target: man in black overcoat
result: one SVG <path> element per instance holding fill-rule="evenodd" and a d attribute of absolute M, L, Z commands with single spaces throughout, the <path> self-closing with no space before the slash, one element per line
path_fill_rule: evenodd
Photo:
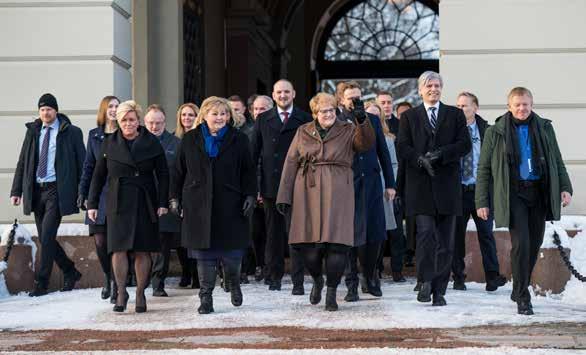
<path fill-rule="evenodd" d="M 455 107 L 446 105 L 440 102 L 441 92 L 443 86 L 442 77 L 437 73 L 427 70 L 418 79 L 419 92 L 424 103 L 403 113 L 400 122 L 400 133 L 398 139 L 398 155 L 406 161 L 405 172 L 405 204 L 407 216 L 415 216 L 417 232 L 416 260 L 418 273 L 424 280 L 417 297 L 419 302 L 429 302 L 433 296 L 433 306 L 445 306 L 446 302 L 444 297 L 449 279 L 452 260 L 456 216 L 462 214 L 462 191 L 460 177 L 460 159 L 471 150 L 471 141 L 466 126 L 466 120 L 462 111 Z"/>
<path fill-rule="evenodd" d="M 358 268 L 357 263 L 359 258 L 363 275 L 362 286 L 362 292 L 378 297 L 382 296 L 376 265 L 381 248 L 386 238 L 386 230 L 384 212 L 383 198 L 393 200 L 395 195 L 395 181 L 390 157 L 379 118 L 364 111 L 364 106 L 361 100 L 361 87 L 356 81 L 347 81 L 338 86 L 341 111 L 338 116 L 340 120 L 356 122 L 357 117 L 364 115 L 369 118 L 375 132 L 376 140 L 374 147 L 367 151 L 355 154 L 353 164 L 355 199 L 355 219 L 354 224 L 355 234 L 354 247 L 350 250 L 349 263 L 344 280 L 349 291 L 344 299 L 348 302 L 358 301 Z M 380 178 L 381 168 L 384 179 L 384 191 Z"/>
<path fill-rule="evenodd" d="M 59 112 L 56 98 L 51 94 L 43 94 L 38 102 L 39 118 L 32 122 L 26 124 L 27 130 L 15 172 L 11 192 L 11 203 L 16 206 L 22 202 L 24 214 L 29 216 L 33 211 L 41 248 L 41 262 L 36 277 L 34 288 L 28 295 L 32 297 L 46 295 L 54 261 L 65 275 L 62 291 L 71 291 L 82 275 L 76 268 L 56 239 L 62 216 L 78 213 L 77 200 L 77 192 L 86 153 L 81 130 L 72 124 L 67 116 Z"/>
<path fill-rule="evenodd" d="M 153 289 L 153 296 L 158 297 L 167 297 L 168 295 L 165 290 L 165 280 L 168 274 L 171 249 L 178 246 L 181 221 L 180 217 L 172 213 L 168 213 L 159 217 L 159 234 L 161 245 L 161 253 L 156 253 L 153 259 L 151 282 Z M 162 107 L 158 105 L 154 104 L 148 107 L 144 120 L 145 126 L 151 133 L 157 137 L 164 151 L 170 176 L 175 172 L 176 151 L 180 141 L 180 139 L 166 130 L 166 116 Z"/>
<path fill-rule="evenodd" d="M 277 106 L 257 116 L 255 124 L 253 142 L 253 159 L 255 163 L 260 161 L 260 195 L 264 205 L 267 237 L 265 261 L 268 269 L 269 285 L 269 290 L 281 290 L 281 282 L 284 272 L 284 257 L 287 244 L 287 233 L 285 219 L 276 209 L 276 199 L 283 167 L 288 150 L 299 126 L 312 121 L 312 116 L 293 105 L 295 94 L 292 83 L 282 78 L 274 84 L 272 96 Z M 302 258 L 290 249 L 291 271 L 293 283 L 293 295 L 304 295 L 303 282 L 303 269 Z"/>

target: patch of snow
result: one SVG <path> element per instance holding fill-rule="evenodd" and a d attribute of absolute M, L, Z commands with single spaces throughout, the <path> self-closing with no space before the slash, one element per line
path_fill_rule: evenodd
<path fill-rule="evenodd" d="M 60 236 L 89 236 L 89 230 L 87 225 L 80 223 L 61 223 L 58 230 L 57 235 Z M 38 232 L 35 224 L 19 224 L 19 227 L 22 226 L 27 229 L 29 233 L 33 236 L 38 236 Z M 12 224 L 0 224 L 0 232 L 3 236 L 7 229 L 9 230 L 12 228 Z"/>
<path fill-rule="evenodd" d="M 324 311 L 324 301 L 314 306 L 309 303 L 310 278 L 305 279 L 306 296 L 292 296 L 290 278 L 285 281 L 281 292 L 269 291 L 264 284 L 254 282 L 242 286 L 244 297 L 243 306 L 236 308 L 231 305 L 230 294 L 223 292 L 219 286 L 213 291 L 215 313 L 208 315 L 198 315 L 197 310 L 199 303 L 196 290 L 175 288 L 179 279 L 170 279 L 166 288 L 170 298 L 150 298 L 151 289 L 147 290 L 149 312 L 142 314 L 134 314 L 134 289 L 129 289 L 130 299 L 128 310 L 121 314 L 112 313 L 112 304 L 99 298 L 101 289 L 76 290 L 69 292 L 55 292 L 43 297 L 31 298 L 24 294 L 0 299 L 0 322 L 3 328 L 17 330 L 34 329 L 159 330 L 202 328 L 226 328 L 260 326 L 298 326 L 314 328 L 345 329 L 430 328 L 457 328 L 467 326 L 493 325 L 525 325 L 533 323 L 566 322 L 586 322 L 586 313 L 584 305 L 583 290 L 571 297 L 533 297 L 535 315 L 530 317 L 518 315 L 515 303 L 509 299 L 512 287 L 511 282 L 493 293 L 486 292 L 482 283 L 467 283 L 468 291 L 453 291 L 450 286 L 446 296 L 448 305 L 444 307 L 432 307 L 430 303 L 420 303 L 416 301 L 416 293 L 412 291 L 415 280 L 402 284 L 396 284 L 387 279 L 383 280 L 383 298 L 375 298 L 369 295 L 360 294 L 361 301 L 350 303 L 342 301 L 347 289 L 343 284 L 339 287 L 337 297 L 340 309 L 337 313 Z"/>

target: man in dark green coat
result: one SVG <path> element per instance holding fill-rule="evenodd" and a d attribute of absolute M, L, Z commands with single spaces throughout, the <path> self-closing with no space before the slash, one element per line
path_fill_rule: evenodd
<path fill-rule="evenodd" d="M 496 227 L 509 227 L 512 245 L 511 256 L 513 279 L 513 291 L 510 298 L 517 303 L 519 314 L 532 315 L 533 311 L 528 288 L 532 272 L 544 237 L 545 220 L 560 220 L 560 205 L 565 207 L 571 202 L 572 188 L 557 142 L 551 121 L 540 117 L 532 111 L 533 97 L 528 89 L 521 87 L 512 88 L 508 96 L 508 105 L 509 111 L 497 119 L 495 125 L 487 129 L 482 147 L 478 169 L 475 199 L 478 216 L 486 220 L 489 215 L 489 185 L 492 180 L 494 195 L 494 216 Z"/>

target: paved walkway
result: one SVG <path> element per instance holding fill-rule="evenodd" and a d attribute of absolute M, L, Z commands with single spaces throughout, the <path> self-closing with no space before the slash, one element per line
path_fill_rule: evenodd
<path fill-rule="evenodd" d="M 260 349 L 322 349 L 375 348 L 389 347 L 394 348 L 453 348 L 472 347 L 487 348 L 499 346 L 526 348 L 586 349 L 586 323 L 552 323 L 543 325 L 525 326 L 487 326 L 452 329 L 399 329 L 369 330 L 328 330 L 292 327 L 256 327 L 221 329 L 192 329 L 157 331 L 127 331 L 64 330 L 24 331 L 8 331 L 0 332 L 0 351 L 70 351 L 74 352 L 89 351 L 120 350 L 124 351 L 209 348 Z"/>

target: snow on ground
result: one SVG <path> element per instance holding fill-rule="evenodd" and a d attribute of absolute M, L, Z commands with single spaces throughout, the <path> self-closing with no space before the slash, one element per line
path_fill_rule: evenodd
<path fill-rule="evenodd" d="M 510 347 L 498 347 L 496 348 L 469 348 L 435 349 L 426 348 L 420 349 L 394 348 L 363 348 L 341 349 L 293 349 L 289 350 L 277 349 L 193 349 L 187 350 L 173 349 L 165 350 L 166 355 L 184 354 L 203 355 L 230 355 L 234 354 L 245 355 L 272 355 L 276 354 L 291 355 L 362 355 L 366 354 L 371 355 L 435 355 L 439 354 L 462 355 L 553 355 L 586 354 L 586 351 L 580 350 L 538 349 L 526 349 Z M 113 355 L 124 354 L 160 354 L 161 350 L 136 350 L 134 351 L 106 351 L 84 352 L 84 354 L 109 354 Z M 36 355 L 55 354 L 69 354 L 72 352 L 35 352 Z M 11 352 L 11 354 L 26 354 L 23 352 Z"/>
<path fill-rule="evenodd" d="M 586 308 L 582 299 L 559 297 L 534 297 L 533 303 L 536 315 L 529 317 L 516 314 L 516 304 L 510 301 L 511 283 L 491 294 L 484 290 L 484 284 L 468 283 L 468 291 L 454 291 L 450 289 L 446 296 L 448 307 L 432 307 L 430 303 L 424 304 L 416 301 L 416 293 L 412 291 L 415 280 L 402 284 L 395 284 L 387 279 L 383 280 L 384 296 L 380 299 L 361 294 L 360 302 L 348 303 L 343 301 L 346 289 L 343 285 L 338 289 L 338 302 L 341 309 L 337 312 L 325 312 L 323 302 L 313 307 L 307 299 L 312 284 L 307 278 L 305 287 L 306 296 L 292 296 L 290 279 L 285 283 L 281 292 L 269 291 L 264 284 L 254 282 L 243 286 L 244 302 L 243 307 L 235 308 L 230 304 L 229 295 L 218 287 L 214 290 L 214 307 L 216 312 L 210 315 L 198 315 L 196 309 L 199 303 L 195 290 L 185 290 L 176 288 L 177 279 L 171 279 L 167 288 L 171 298 L 152 298 L 148 289 L 148 312 L 144 314 L 134 314 L 134 289 L 130 289 L 129 310 L 122 314 L 112 313 L 112 305 L 99 299 L 100 289 L 77 290 L 65 293 L 57 292 L 44 297 L 32 298 L 23 293 L 0 300 L 0 326 L 5 329 L 85 329 L 108 330 L 159 330 L 201 328 L 223 328 L 257 326 L 296 326 L 341 329 L 428 328 L 450 328 L 483 325 L 523 325 L 531 323 L 562 322 L 586 322 Z"/>

